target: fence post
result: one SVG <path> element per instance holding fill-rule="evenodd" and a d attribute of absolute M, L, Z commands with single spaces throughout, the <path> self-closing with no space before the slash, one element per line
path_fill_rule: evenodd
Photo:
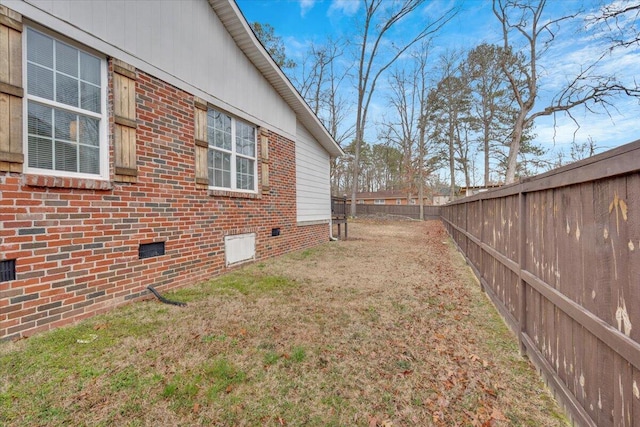
<path fill-rule="evenodd" d="M 519 296 L 519 333 L 520 353 L 522 356 L 526 355 L 526 347 L 524 339 L 524 335 L 526 332 L 526 290 L 527 285 L 523 278 L 522 272 L 526 269 L 526 258 L 525 253 L 527 245 L 526 244 L 526 214 L 525 210 L 526 206 L 525 193 L 521 190 L 518 194 L 518 237 L 519 241 L 518 256 L 518 262 Z"/>
<path fill-rule="evenodd" d="M 485 292 L 483 281 L 483 273 L 485 269 L 484 260 L 484 247 L 483 247 L 485 243 L 484 238 L 484 214 L 483 203 L 484 197 L 479 198 L 480 220 L 480 228 L 481 226 L 480 233 L 480 256 L 478 269 L 480 285 L 482 292 Z"/>

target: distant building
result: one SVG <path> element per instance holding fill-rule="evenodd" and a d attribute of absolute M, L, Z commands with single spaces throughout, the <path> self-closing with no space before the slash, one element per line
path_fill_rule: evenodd
<path fill-rule="evenodd" d="M 484 192 L 501 187 L 504 184 L 500 183 L 496 183 L 494 184 L 490 184 L 486 186 L 479 186 L 461 187 L 458 196 L 461 197 L 465 197 L 474 195 L 479 193 Z"/>

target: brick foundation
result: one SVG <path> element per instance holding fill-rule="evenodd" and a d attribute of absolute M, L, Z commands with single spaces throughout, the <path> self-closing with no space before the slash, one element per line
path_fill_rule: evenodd
<path fill-rule="evenodd" d="M 138 71 L 136 95 L 137 111 L 137 157 L 138 175 L 135 183 L 105 182 L 82 179 L 59 178 L 0 172 L 0 260 L 16 259 L 17 280 L 0 282 L 0 339 L 11 339 L 64 325 L 105 311 L 128 301 L 149 297 L 146 286 L 153 285 L 165 290 L 197 283 L 225 272 L 224 235 L 256 232 L 256 256 L 258 260 L 313 246 L 328 240 L 328 225 L 296 226 L 295 142 L 268 131 L 270 167 L 270 190 L 268 194 L 243 194 L 212 191 L 196 187 L 194 165 L 194 112 L 192 95 Z M 145 259 L 138 259 L 138 244 L 165 241 L 166 255 Z M 113 160 L 113 117 L 110 113 L 110 156 Z M 271 228 L 281 228 L 280 236 L 271 237 Z"/>

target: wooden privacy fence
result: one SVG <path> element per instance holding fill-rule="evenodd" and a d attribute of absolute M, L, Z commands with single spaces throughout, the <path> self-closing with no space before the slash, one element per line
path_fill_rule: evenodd
<path fill-rule="evenodd" d="M 481 282 L 482 286 L 513 330 L 518 334 L 522 350 L 538 368 L 575 423 L 586 426 L 640 426 L 640 140 L 594 157 L 512 185 L 457 201 L 441 208 L 442 218 L 448 230 Z"/>
<path fill-rule="evenodd" d="M 419 205 L 386 205 L 364 204 L 356 204 L 356 216 L 365 215 L 391 215 L 407 217 L 414 219 L 419 219 Z M 440 219 L 440 206 L 424 206 L 424 212 L 423 210 L 424 219 Z"/>

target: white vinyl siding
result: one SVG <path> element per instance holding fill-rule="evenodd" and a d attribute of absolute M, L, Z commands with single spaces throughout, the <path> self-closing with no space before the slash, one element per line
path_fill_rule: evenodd
<path fill-rule="evenodd" d="M 26 142 L 25 147 L 27 171 L 40 174 L 100 178 L 107 177 L 106 104 L 106 60 L 88 53 L 77 47 L 66 43 L 50 35 L 27 27 L 25 41 L 25 72 L 26 80 L 25 127 Z"/>
<path fill-rule="evenodd" d="M 297 219 L 298 223 L 312 221 L 329 221 L 331 212 L 330 185 L 330 159 L 329 155 L 300 123 L 297 130 L 296 147 L 296 181 Z"/>
<path fill-rule="evenodd" d="M 189 92 L 204 98 L 227 112 L 261 126 L 267 126 L 290 138 L 294 139 L 296 127 L 296 116 L 290 107 L 240 49 L 210 6 L 207 0 L 164 0 L 157 2 L 146 0 L 126 1 L 104 0 L 79 1 L 71 0 L 29 0 L 25 3 L 13 0 L 2 0 L 4 4 L 29 18 L 110 56 L 118 58 L 135 67 Z"/>

